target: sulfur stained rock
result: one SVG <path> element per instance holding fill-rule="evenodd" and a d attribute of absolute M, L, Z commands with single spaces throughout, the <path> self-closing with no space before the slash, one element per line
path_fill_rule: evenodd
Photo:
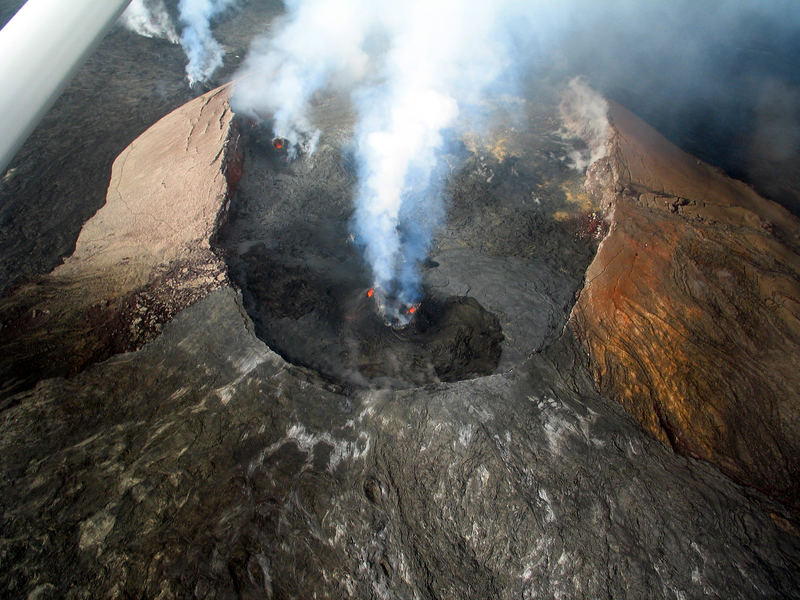
<path fill-rule="evenodd" d="M 42 377 L 74 374 L 89 364 L 119 352 L 132 350 L 155 337 L 168 319 L 226 282 L 224 263 L 212 251 L 210 241 L 226 211 L 230 193 L 241 175 L 241 156 L 236 149 L 237 138 L 228 104 L 229 90 L 227 86 L 205 94 L 164 117 L 135 140 L 114 162 L 105 205 L 83 226 L 72 255 L 48 275 L 21 288 L 0 302 L 0 372 L 5 380 L 4 395 L 28 386 Z"/>
<path fill-rule="evenodd" d="M 760 197 L 749 187 L 681 151 L 624 108 L 612 104 L 609 113 L 611 128 L 606 157 L 593 164 L 587 175 L 587 187 L 608 212 L 610 228 L 585 276 L 585 286 L 570 318 L 590 354 L 593 374 L 601 392 L 618 400 L 648 431 L 680 452 L 711 461 L 733 478 L 758 488 L 794 506 L 800 506 L 800 226 L 800 221 L 781 207 Z"/>

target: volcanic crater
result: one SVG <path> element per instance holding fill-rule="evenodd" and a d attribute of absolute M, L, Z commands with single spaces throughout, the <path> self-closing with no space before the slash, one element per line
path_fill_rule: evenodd
<path fill-rule="evenodd" d="M 241 119 L 246 170 L 232 201 L 230 214 L 216 241 L 260 338 L 288 361 L 313 370 L 340 384 L 373 387 L 406 388 L 442 381 L 458 381 L 506 370 L 539 348 L 563 326 L 582 275 L 592 255 L 592 241 L 581 234 L 589 200 L 569 198 L 578 174 L 566 165 L 564 143 L 550 126 L 554 121 L 541 114 L 527 122 L 524 131 L 497 128 L 489 137 L 451 136 L 441 170 L 440 193 L 449 197 L 447 218 L 434 241 L 431 257 L 419 266 L 423 274 L 423 294 L 406 326 L 387 326 L 371 287 L 371 276 L 349 230 L 358 171 L 348 138 L 349 120 L 346 110 L 327 107 L 321 113 L 326 135 L 314 153 L 291 156 L 286 143 L 271 138 L 271 123 L 260 125 Z M 510 146 L 533 134 L 540 138 L 537 155 L 526 155 Z M 537 284 L 548 281 L 548 289 L 536 289 Z M 557 256 L 547 249 L 560 248 Z"/>

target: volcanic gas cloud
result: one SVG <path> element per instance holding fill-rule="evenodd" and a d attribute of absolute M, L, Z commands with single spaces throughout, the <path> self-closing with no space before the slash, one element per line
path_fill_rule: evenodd
<path fill-rule="evenodd" d="M 443 131 L 454 126 L 459 115 L 474 108 L 486 87 L 496 83 L 511 63 L 507 37 L 501 34 L 516 2 L 471 3 L 468 11 L 456 0 L 397 2 L 365 0 L 310 0 L 291 4 L 289 13 L 273 33 L 254 44 L 240 77 L 233 103 L 237 112 L 273 116 L 275 137 L 288 142 L 290 155 L 313 152 L 320 134 L 308 118 L 313 94 L 328 87 L 349 93 L 358 118 L 355 137 L 359 179 L 351 230 L 372 273 L 376 297 L 391 321 L 408 319 L 408 307 L 414 305 L 421 293 L 418 265 L 426 256 L 432 235 L 443 216 L 438 155 L 444 144 Z"/>
<path fill-rule="evenodd" d="M 166 8 L 163 0 L 133 0 L 121 17 L 120 22 L 129 29 L 145 37 L 164 38 L 175 44 L 180 43 L 187 57 L 186 76 L 190 86 L 207 81 L 223 63 L 223 50 L 211 31 L 212 20 L 236 4 L 233 0 L 180 0 L 178 4 L 179 20 L 182 28 L 179 36 Z"/>
<path fill-rule="evenodd" d="M 494 100 L 515 92 L 519 74 L 541 65 L 579 61 L 584 69 L 613 56 L 605 73 L 624 72 L 630 48 L 619 48 L 616 39 L 629 40 L 624 33 L 654 22 L 660 26 L 646 28 L 654 42 L 641 48 L 669 48 L 680 66 L 682 76 L 693 83 L 708 79 L 709 65 L 702 44 L 712 44 L 715 32 L 741 20 L 742 15 L 764 13 L 761 2 L 747 0 L 704 17 L 703 35 L 676 50 L 674 39 L 705 13 L 692 2 L 678 2 L 667 12 L 660 3 L 526 0 L 405 0 L 294 0 L 287 3 L 287 13 L 274 24 L 270 34 L 255 42 L 239 75 L 233 103 L 235 111 L 255 117 L 269 116 L 274 124 L 274 137 L 286 141 L 288 157 L 313 153 L 320 136 L 309 115 L 314 96 L 331 89 L 350 97 L 357 119 L 354 143 L 359 173 L 351 230 L 372 273 L 374 288 L 391 301 L 384 305 L 414 305 L 421 293 L 418 265 L 427 253 L 433 233 L 443 216 L 439 154 L 445 143 L 445 131 L 467 122 L 472 129 L 480 129 L 481 100 L 490 91 Z"/>

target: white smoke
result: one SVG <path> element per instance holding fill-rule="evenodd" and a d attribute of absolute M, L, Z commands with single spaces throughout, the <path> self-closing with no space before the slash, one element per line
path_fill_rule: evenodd
<path fill-rule="evenodd" d="M 133 0 L 121 16 L 120 21 L 126 28 L 145 37 L 166 39 L 175 44 L 180 43 L 187 57 L 186 74 L 190 86 L 204 82 L 223 64 L 223 49 L 211 33 L 211 21 L 234 4 L 236 0 L 180 0 L 178 7 L 182 30 L 179 36 L 166 8 L 163 0 Z"/>
<path fill-rule="evenodd" d="M 162 0 L 133 0 L 120 17 L 121 23 L 130 30 L 144 37 L 165 39 L 174 44 L 179 43 L 179 37 Z"/>
<path fill-rule="evenodd" d="M 233 5 L 235 0 L 180 0 L 179 5 L 180 21 L 183 27 L 180 41 L 188 60 L 186 71 L 187 78 L 191 87 L 197 83 L 206 81 L 223 63 L 223 49 L 213 36 L 211 30 L 211 20 Z"/>
<path fill-rule="evenodd" d="M 583 77 L 575 77 L 570 82 L 562 94 L 559 108 L 565 134 L 582 139 L 588 145 L 584 151 L 572 150 L 569 157 L 573 167 L 582 171 L 596 161 L 606 156 L 610 134 L 610 126 L 608 118 L 608 103 L 605 98 L 591 88 Z"/>
<path fill-rule="evenodd" d="M 236 111 L 273 120 L 274 134 L 289 141 L 290 151 L 312 153 L 320 134 L 312 124 L 309 109 L 320 91 L 332 89 L 349 94 L 358 117 L 355 133 L 359 178 L 352 229 L 373 273 L 374 282 L 389 296 L 413 303 L 419 292 L 418 262 L 424 258 L 442 211 L 438 158 L 446 130 L 458 127 L 467 112 L 474 127 L 481 126 L 472 110 L 488 88 L 496 98 L 511 81 L 515 71 L 546 65 L 555 78 L 583 72 L 600 91 L 614 90 L 614 82 L 635 78 L 645 90 L 659 89 L 665 77 L 684 83 L 687 90 L 703 89 L 716 100 L 718 91 L 708 83 L 718 73 L 711 58 L 721 42 L 747 30 L 755 15 L 768 16 L 775 10 L 762 0 L 714 3 L 714 12 L 694 0 L 675 0 L 669 3 L 577 0 L 286 0 L 287 13 L 274 24 L 271 34 L 255 42 L 239 76 L 233 102 Z M 573 133 L 588 140 L 588 150 L 572 158 L 580 169 L 603 155 L 608 126 L 605 102 L 578 79 L 571 84 L 562 106 Z M 797 5 L 793 0 L 774 0 L 785 6 Z"/>
<path fill-rule="evenodd" d="M 312 152 L 318 135 L 309 118 L 310 103 L 316 91 L 332 87 L 348 90 L 359 117 L 355 135 L 360 178 L 352 229 L 374 276 L 374 284 L 405 302 L 415 302 L 420 291 L 417 263 L 425 258 L 432 233 L 443 214 L 439 191 L 434 185 L 438 154 L 443 145 L 442 132 L 456 124 L 457 117 L 479 99 L 483 91 L 499 77 L 510 63 L 504 28 L 514 8 L 524 3 L 514 1 L 468 2 L 461 0 L 295 0 L 274 34 L 255 43 L 245 63 L 233 99 L 235 111 L 273 117 L 275 135 L 287 139 L 292 148 Z"/>
<path fill-rule="evenodd" d="M 379 15 L 378 2 L 372 3 L 367 0 L 306 0 L 292 3 L 290 13 L 273 35 L 255 40 L 240 75 L 244 75 L 237 84 L 233 102 L 236 110 L 256 116 L 272 116 L 275 136 L 287 139 L 293 151 L 300 147 L 308 152 L 313 150 L 313 142 L 317 134 L 308 117 L 310 99 L 317 90 L 334 85 L 347 88 L 372 77 L 369 52 L 363 48 L 368 33 L 375 28 Z"/>

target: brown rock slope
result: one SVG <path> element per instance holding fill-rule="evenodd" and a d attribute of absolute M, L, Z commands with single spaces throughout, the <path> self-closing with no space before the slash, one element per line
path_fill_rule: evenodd
<path fill-rule="evenodd" d="M 800 221 L 778 205 L 760 197 L 749 187 L 679 150 L 629 111 L 613 104 L 608 112 L 611 127 L 607 157 L 594 163 L 587 174 L 587 186 L 609 211 L 610 229 L 586 275 L 585 285 L 570 320 L 589 351 L 595 378 L 601 391 L 620 401 L 651 433 L 681 452 L 713 462 L 733 478 L 761 489 L 796 507 L 800 506 Z"/>
<path fill-rule="evenodd" d="M 237 152 L 227 86 L 202 95 L 160 120 L 133 142 L 114 162 L 105 205 L 85 224 L 77 240 L 74 253 L 48 275 L 22 287 L 0 303 L 0 374 L 4 382 L 0 393 L 5 395 L 28 386 L 43 377 L 74 374 L 89 364 L 118 352 L 132 350 L 155 337 L 163 324 L 179 311 L 222 285 L 226 279 L 224 263 L 212 252 L 210 241 L 227 207 L 229 192 L 241 174 L 241 155 Z"/>

